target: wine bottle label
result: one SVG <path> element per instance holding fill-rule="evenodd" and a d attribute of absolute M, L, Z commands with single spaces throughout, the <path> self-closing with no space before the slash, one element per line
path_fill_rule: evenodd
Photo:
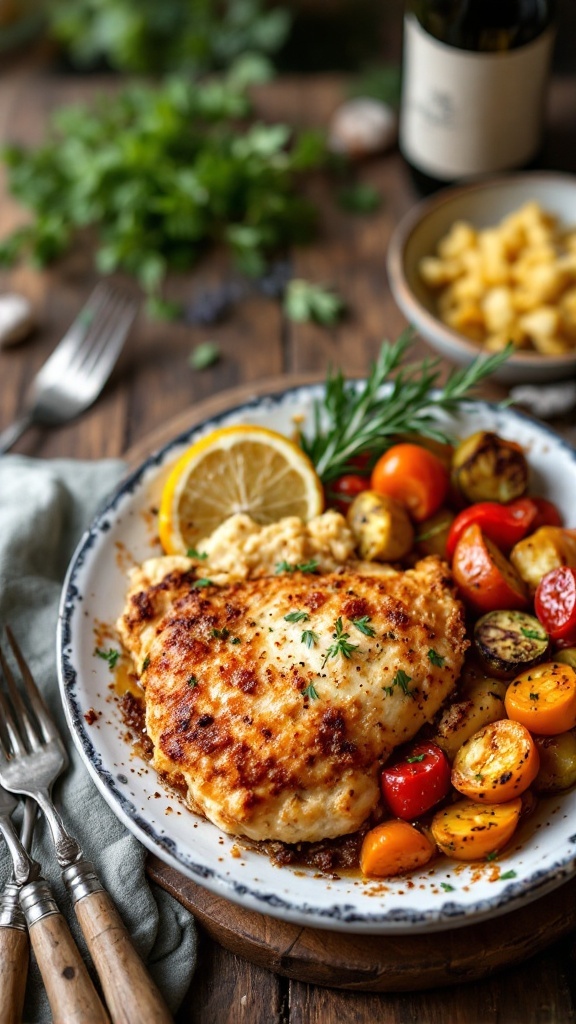
<path fill-rule="evenodd" d="M 524 47 L 495 53 L 462 50 L 445 44 L 428 34 L 413 15 L 407 15 L 404 27 L 403 89 L 400 122 L 400 148 L 406 159 L 424 173 L 444 181 L 523 166 L 534 157 L 540 145 L 544 108 L 546 83 L 554 36 L 552 27 Z"/>

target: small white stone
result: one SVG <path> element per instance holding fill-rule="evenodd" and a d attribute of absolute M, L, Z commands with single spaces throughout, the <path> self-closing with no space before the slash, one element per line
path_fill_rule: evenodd
<path fill-rule="evenodd" d="M 15 293 L 0 295 L 0 348 L 6 347 L 16 344 L 25 339 L 35 326 L 32 305 L 26 297 Z"/>
<path fill-rule="evenodd" d="M 361 97 L 346 101 L 335 112 L 332 118 L 329 131 L 329 145 L 332 151 L 353 158 L 360 158 L 384 151 L 393 145 L 397 136 L 397 115 L 391 107 L 380 101 L 370 98 Z"/>

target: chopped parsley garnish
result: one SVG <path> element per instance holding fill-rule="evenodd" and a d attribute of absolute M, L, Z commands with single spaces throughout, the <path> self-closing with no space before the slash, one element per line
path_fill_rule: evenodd
<path fill-rule="evenodd" d="M 349 659 L 354 651 L 357 650 L 359 645 L 349 643 L 349 633 L 344 632 L 342 620 L 340 617 L 334 622 L 334 631 L 332 635 L 334 643 L 330 645 L 323 660 L 322 667 L 324 667 L 328 659 L 339 656 Z"/>
<path fill-rule="evenodd" d="M 317 643 L 319 639 L 319 635 L 312 630 L 304 630 L 301 635 L 301 640 L 309 649 Z"/>
<path fill-rule="evenodd" d="M 305 621 L 309 620 L 310 617 L 308 613 L 302 610 L 296 610 L 291 612 L 284 616 L 284 620 L 291 623 L 296 623 Z"/>
<path fill-rule="evenodd" d="M 393 691 L 396 686 L 401 690 L 404 695 L 409 696 L 413 698 L 415 691 L 410 689 L 408 685 L 412 678 L 405 673 L 403 669 L 399 669 L 395 675 L 390 686 L 383 687 L 384 691 L 388 696 L 392 695 Z"/>
<path fill-rule="evenodd" d="M 507 880 L 512 879 L 517 877 L 517 872 L 514 870 L 509 870 L 499 876 L 499 880 Z"/>
<path fill-rule="evenodd" d="M 237 645 L 241 643 L 241 639 L 242 638 L 235 636 L 231 638 L 231 644 Z"/>
<path fill-rule="evenodd" d="M 450 884 L 445 882 L 441 882 L 440 885 L 442 889 L 446 892 L 451 892 L 455 891 L 455 887 Z"/>
<path fill-rule="evenodd" d="M 198 588 L 202 588 L 207 587 L 212 585 L 212 580 L 205 578 L 199 578 L 194 581 L 193 587 Z"/>
<path fill-rule="evenodd" d="M 107 651 L 99 648 L 95 648 L 94 655 L 99 657 L 108 662 L 109 667 L 112 671 L 114 669 L 120 657 L 120 651 L 111 648 Z"/>
<path fill-rule="evenodd" d="M 497 858 L 498 854 L 498 851 L 493 851 L 486 856 L 486 859 L 488 862 L 493 861 Z"/>
<path fill-rule="evenodd" d="M 283 560 L 276 564 L 275 570 L 276 574 L 285 572 L 288 573 L 300 572 L 307 573 L 314 573 L 317 569 L 319 564 L 317 560 L 311 560 L 307 562 L 295 564 Z"/>
<path fill-rule="evenodd" d="M 312 683 L 310 683 L 302 692 L 303 696 L 312 700 L 319 699 L 319 695 Z"/>
<path fill-rule="evenodd" d="M 208 558 L 208 554 L 205 552 L 201 552 L 194 548 L 187 549 L 187 557 L 199 560 L 205 560 Z"/>
<path fill-rule="evenodd" d="M 538 701 L 539 699 L 539 693 L 531 692 L 530 692 L 529 696 L 530 700 L 534 701 Z"/>
<path fill-rule="evenodd" d="M 422 762 L 425 758 L 426 755 L 423 752 L 422 754 L 410 756 L 406 758 L 406 762 L 409 764 Z"/>
<path fill-rule="evenodd" d="M 369 625 L 370 620 L 370 616 L 365 615 L 359 618 L 350 620 L 352 623 L 360 632 L 369 637 L 374 637 L 376 633 L 375 629 Z"/>
<path fill-rule="evenodd" d="M 141 667 L 141 672 L 142 672 L 146 671 L 150 664 L 150 656 L 146 655 Z"/>
<path fill-rule="evenodd" d="M 220 639 L 225 640 L 229 637 L 230 631 L 225 627 L 221 629 L 215 628 L 211 629 L 211 635 L 216 638 Z"/>
<path fill-rule="evenodd" d="M 443 667 L 445 661 L 445 657 L 440 655 L 433 649 L 429 649 L 428 654 L 429 659 L 432 664 L 438 667 Z"/>
<path fill-rule="evenodd" d="M 542 642 L 547 642 L 548 638 L 546 634 L 542 635 L 539 631 L 523 627 L 521 627 L 520 631 L 525 638 L 531 639 L 538 640 Z"/>
<path fill-rule="evenodd" d="M 192 675 L 188 678 L 187 683 L 192 689 L 198 685 L 198 680 L 196 676 Z"/>

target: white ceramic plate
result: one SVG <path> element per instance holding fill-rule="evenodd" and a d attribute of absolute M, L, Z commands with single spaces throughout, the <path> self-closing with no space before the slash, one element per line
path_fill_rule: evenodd
<path fill-rule="evenodd" d="M 128 828 L 155 854 L 210 890 L 245 907 L 294 922 L 317 927 L 362 932 L 433 931 L 463 925 L 512 910 L 548 892 L 573 874 L 576 862 L 576 791 L 542 801 L 498 862 L 464 865 L 442 858 L 418 873 L 376 883 L 352 877 L 328 879 L 306 870 L 274 866 L 265 855 L 246 849 L 208 822 L 192 814 L 159 781 L 154 771 L 135 755 L 123 736 L 126 729 L 110 690 L 111 676 L 107 664 L 93 654 L 99 623 L 113 623 L 124 605 L 127 568 L 160 550 L 155 535 L 154 515 L 167 469 L 185 446 L 218 426 L 239 422 L 260 424 L 291 433 L 295 414 L 309 415 L 313 399 L 323 393 L 318 384 L 260 398 L 232 410 L 179 437 L 151 457 L 119 487 L 83 537 L 68 572 L 61 603 L 58 647 L 61 691 L 74 740 L 101 793 Z M 447 421 L 457 437 L 481 428 L 490 428 L 525 445 L 532 471 L 532 492 L 545 495 L 558 504 L 570 525 L 576 525 L 576 453 L 552 433 L 519 414 L 482 403 L 469 402 L 456 421 Z M 102 715 L 90 726 L 85 718 L 91 708 Z"/>

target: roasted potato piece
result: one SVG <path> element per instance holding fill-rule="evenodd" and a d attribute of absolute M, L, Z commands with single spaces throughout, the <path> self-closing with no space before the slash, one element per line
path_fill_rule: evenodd
<path fill-rule="evenodd" d="M 435 734 L 431 739 L 444 751 L 448 758 L 452 761 L 462 744 L 483 727 L 502 718 L 506 717 L 503 699 L 506 687 L 501 681 L 485 677 L 485 679 L 476 679 L 462 690 L 459 699 L 447 707 L 442 714 Z"/>
<path fill-rule="evenodd" d="M 510 560 L 517 572 L 533 593 L 543 577 L 549 572 L 564 565 L 576 567 L 576 538 L 563 528 L 554 526 L 544 526 L 515 545 L 510 554 Z"/>
<path fill-rule="evenodd" d="M 410 550 L 414 542 L 414 529 L 407 511 L 401 503 L 390 497 L 368 490 L 359 494 L 352 503 L 347 514 L 348 523 L 355 537 L 360 558 L 370 561 L 393 561 L 403 558 Z"/>
<path fill-rule="evenodd" d="M 455 517 L 453 513 L 447 509 L 443 508 L 419 524 L 416 540 L 419 554 L 423 556 L 436 555 L 442 558 L 446 558 L 446 544 L 451 525 Z"/>
<path fill-rule="evenodd" d="M 540 757 L 540 768 L 533 785 L 537 792 L 550 793 L 565 790 L 576 784 L 576 739 L 575 730 L 552 736 L 534 736 Z"/>
<path fill-rule="evenodd" d="M 453 459 L 453 478 L 456 488 L 469 502 L 494 501 L 506 503 L 520 497 L 526 492 L 528 484 L 528 464 L 521 447 L 514 442 L 503 439 L 495 433 L 487 431 L 480 431 L 463 440 L 455 451 Z"/>

